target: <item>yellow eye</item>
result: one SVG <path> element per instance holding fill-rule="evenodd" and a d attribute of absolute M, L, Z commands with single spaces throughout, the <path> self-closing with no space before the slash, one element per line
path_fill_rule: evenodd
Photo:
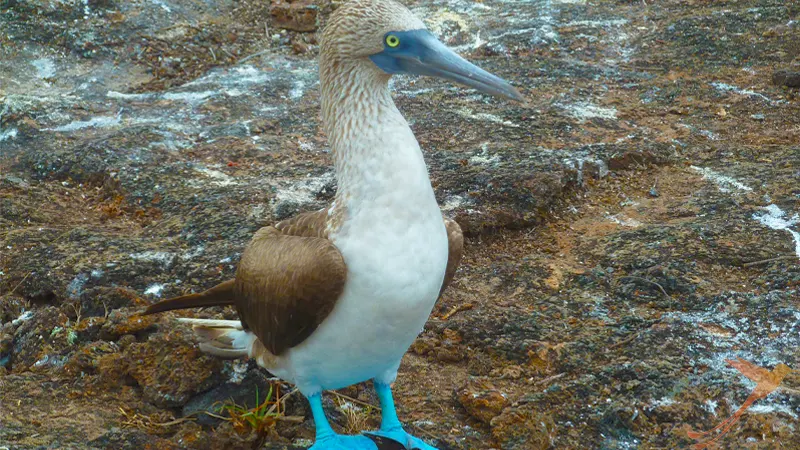
<path fill-rule="evenodd" d="M 398 47 L 400 43 L 400 39 L 397 36 L 393 35 L 390 35 L 386 36 L 385 41 L 388 46 L 392 48 Z"/>

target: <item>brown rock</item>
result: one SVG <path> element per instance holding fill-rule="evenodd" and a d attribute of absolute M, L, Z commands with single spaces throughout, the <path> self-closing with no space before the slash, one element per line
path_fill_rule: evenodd
<path fill-rule="evenodd" d="M 489 424 L 495 417 L 499 415 L 508 404 L 508 399 L 499 391 L 490 386 L 477 382 L 471 382 L 457 392 L 457 397 L 458 401 L 465 409 L 470 416 L 484 423 Z"/>
<path fill-rule="evenodd" d="M 118 346 L 115 342 L 97 341 L 89 344 L 72 354 L 70 358 L 67 362 L 65 368 L 70 374 L 77 375 L 83 373 L 94 373 L 98 367 L 100 358 L 108 354 L 115 353 L 120 350 Z"/>
<path fill-rule="evenodd" d="M 492 434 L 502 450 L 544 450 L 550 448 L 555 435 L 555 424 L 550 416 L 541 413 L 535 410 L 532 404 L 519 405 L 505 409 L 500 415 L 491 420 Z"/>
<path fill-rule="evenodd" d="M 195 395 L 208 389 L 221 381 L 223 362 L 219 359 L 202 354 L 196 346 L 190 333 L 180 330 L 173 330 L 168 333 L 155 335 L 145 342 L 139 343 L 132 343 L 121 353 L 105 355 L 97 362 L 97 369 L 109 383 L 114 384 L 123 379 L 141 386 L 145 399 L 160 407 L 177 407 L 182 406 Z"/>
<path fill-rule="evenodd" d="M 421 356 L 425 356 L 430 354 L 434 352 L 441 343 L 439 339 L 433 337 L 429 337 L 419 336 L 414 342 L 411 346 L 410 350 L 415 353 Z"/>
<path fill-rule="evenodd" d="M 159 318 L 156 316 L 148 316 L 132 315 L 124 310 L 115 310 L 110 313 L 100 331 L 100 338 L 104 340 L 116 340 L 121 336 L 127 334 L 131 334 L 135 335 L 142 332 L 155 329 L 155 323 Z"/>
<path fill-rule="evenodd" d="M 800 71 L 779 70 L 773 73 L 772 80 L 774 84 L 779 85 L 796 88 L 800 86 Z"/>
<path fill-rule="evenodd" d="M 279 28 L 303 32 L 314 31 L 319 27 L 319 7 L 311 0 L 275 0 L 270 7 L 270 12 L 273 17 L 273 24 Z"/>
<path fill-rule="evenodd" d="M 465 356 L 463 351 L 459 347 L 453 346 L 445 346 L 438 348 L 435 352 L 437 360 L 443 362 L 454 363 L 459 362 L 463 360 Z"/>
<path fill-rule="evenodd" d="M 655 164 L 664 162 L 660 156 L 647 151 L 628 151 L 620 155 L 615 155 L 608 160 L 608 168 L 612 170 L 625 170 L 637 167 L 638 166 L 645 166 L 649 164 Z"/>

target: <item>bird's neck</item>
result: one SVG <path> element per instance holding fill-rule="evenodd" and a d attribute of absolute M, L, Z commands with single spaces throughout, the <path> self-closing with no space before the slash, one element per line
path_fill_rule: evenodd
<path fill-rule="evenodd" d="M 347 208 L 350 213 L 372 208 L 402 208 L 418 206 L 428 206 L 437 208 L 426 166 L 418 144 L 408 124 L 393 102 L 388 85 L 389 76 L 383 73 L 368 60 L 343 62 L 322 57 L 320 71 L 322 106 L 322 119 L 333 152 L 338 186 L 335 207 Z"/>

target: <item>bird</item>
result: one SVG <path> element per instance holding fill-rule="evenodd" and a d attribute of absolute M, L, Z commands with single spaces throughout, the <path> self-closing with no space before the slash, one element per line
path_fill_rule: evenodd
<path fill-rule="evenodd" d="M 225 358 L 251 358 L 272 374 L 294 384 L 308 400 L 316 431 L 312 450 L 375 450 L 381 442 L 394 442 L 407 449 L 436 450 L 433 446 L 407 432 L 397 416 L 391 389 L 403 356 L 423 328 L 434 305 L 452 279 L 463 255 L 464 233 L 455 221 L 442 217 L 419 143 L 392 98 L 389 81 L 394 74 L 430 76 L 448 80 L 496 97 L 524 103 L 524 97 L 508 82 L 470 63 L 438 40 L 412 12 L 396 0 L 350 0 L 334 10 L 321 34 L 319 54 L 320 97 L 322 125 L 330 145 L 338 188 L 329 208 L 303 213 L 258 230 L 244 249 L 234 278 L 201 293 L 184 295 L 149 305 L 144 314 L 217 305 L 234 305 L 240 320 L 177 319 L 191 325 L 203 352 Z M 323 411 L 322 392 L 372 380 L 381 408 L 381 429 L 357 435 L 344 435 L 334 432 Z"/>

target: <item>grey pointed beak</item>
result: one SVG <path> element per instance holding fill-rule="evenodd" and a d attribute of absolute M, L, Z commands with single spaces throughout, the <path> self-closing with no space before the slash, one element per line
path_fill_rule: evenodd
<path fill-rule="evenodd" d="M 525 99 L 518 90 L 504 80 L 482 69 L 466 60 L 442 43 L 428 32 L 428 37 L 423 38 L 423 51 L 418 59 L 411 59 L 403 61 L 407 71 L 414 74 L 431 76 L 446 79 L 478 90 L 491 95 L 525 103 Z"/>
<path fill-rule="evenodd" d="M 487 94 L 521 102 L 527 101 L 516 89 L 504 80 L 482 69 L 466 60 L 439 41 L 433 34 L 426 30 L 415 30 L 404 32 L 396 33 L 401 43 L 399 47 L 395 49 L 386 48 L 383 52 L 370 57 L 376 64 L 388 73 L 405 73 L 442 78 L 476 89 Z"/>

